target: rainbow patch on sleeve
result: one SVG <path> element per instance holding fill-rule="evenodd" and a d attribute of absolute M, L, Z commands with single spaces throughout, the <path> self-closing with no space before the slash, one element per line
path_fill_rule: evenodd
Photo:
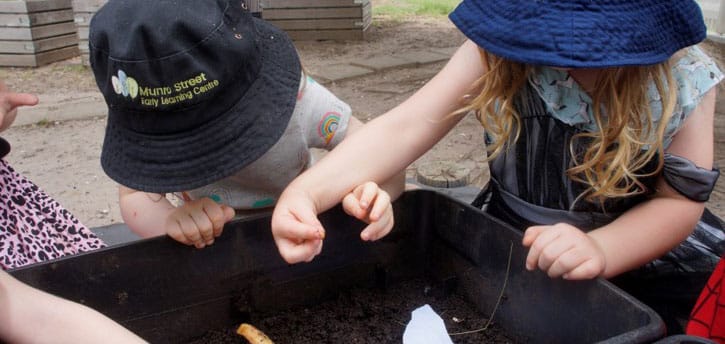
<path fill-rule="evenodd" d="M 329 144 L 329 143 L 333 138 L 338 127 L 340 120 L 341 115 L 336 112 L 327 112 L 323 117 L 319 124 L 318 129 L 318 135 L 325 140 L 325 144 Z"/>

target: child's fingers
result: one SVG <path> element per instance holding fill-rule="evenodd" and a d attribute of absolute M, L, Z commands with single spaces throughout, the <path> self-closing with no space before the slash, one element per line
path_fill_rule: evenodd
<path fill-rule="evenodd" d="M 391 231 L 394 224 L 394 218 L 392 215 L 392 209 L 390 212 L 385 214 L 379 221 L 371 222 L 361 233 L 361 239 L 365 241 L 374 241 L 385 236 Z"/>
<path fill-rule="evenodd" d="M 587 259 L 577 266 L 569 271 L 563 274 L 562 278 L 569 280 L 575 280 L 592 279 L 597 277 L 601 274 L 604 269 L 595 259 Z"/>
<path fill-rule="evenodd" d="M 272 219 L 272 227 L 275 240 L 290 240 L 295 243 L 299 243 L 308 240 L 319 240 L 324 239 L 324 229 L 314 213 L 310 211 L 309 213 L 301 212 L 295 213 L 289 212 L 285 214 L 275 214 Z"/>
<path fill-rule="evenodd" d="M 190 216 L 187 216 L 187 218 L 180 218 L 178 221 L 180 227 L 183 234 L 189 242 L 190 242 L 196 247 L 200 249 L 204 247 L 205 245 L 201 235 L 196 225 L 192 220 Z"/>
<path fill-rule="evenodd" d="M 11 109 L 20 106 L 29 106 L 36 105 L 39 100 L 37 96 L 33 94 L 25 93 L 7 93 L 5 96 L 6 101 L 10 105 Z"/>
<path fill-rule="evenodd" d="M 549 272 L 555 262 L 563 263 L 567 263 L 569 268 L 572 268 L 579 263 L 570 261 L 572 257 L 567 257 L 565 253 L 572 251 L 575 247 L 575 243 L 571 240 L 563 236 L 556 236 L 556 238 L 548 242 L 545 247 L 541 251 L 538 260 L 538 265 L 539 269 Z M 560 272 L 556 277 L 561 276 Z"/>
<path fill-rule="evenodd" d="M 211 245 L 214 240 L 214 233 L 213 224 L 206 212 L 202 210 L 203 211 L 195 211 L 190 213 L 189 216 L 194 223 L 197 231 L 201 237 L 201 241 L 206 245 Z"/>
<path fill-rule="evenodd" d="M 380 190 L 376 197 L 375 197 L 372 210 L 369 211 L 370 214 L 369 217 L 371 221 L 376 221 L 380 219 L 384 214 L 391 206 L 391 202 L 390 197 L 386 191 Z"/>
<path fill-rule="evenodd" d="M 541 257 L 541 253 L 546 247 L 550 243 L 555 240 L 558 236 L 558 232 L 549 226 L 541 226 L 547 228 L 535 234 L 536 238 L 530 245 L 529 253 L 528 253 L 526 261 L 526 267 L 528 270 L 532 270 L 536 268 L 539 264 Z M 539 231 L 537 228 L 535 231 Z"/>
<path fill-rule="evenodd" d="M 283 193 L 275 208 L 272 217 L 272 233 L 280 254 L 287 263 L 296 263 L 313 259 L 321 251 L 322 240 L 325 236 L 325 231 L 322 225 L 318 219 L 314 205 L 309 198 L 305 194 L 292 192 L 286 197 Z"/>
<path fill-rule="evenodd" d="M 224 219 L 225 223 L 233 219 L 236 213 L 234 209 L 235 208 L 230 207 L 226 205 L 222 205 L 222 209 L 224 214 Z"/>
<path fill-rule="evenodd" d="M 374 202 L 378 194 L 379 189 L 377 184 L 373 182 L 366 182 L 363 186 L 361 194 L 359 198 L 360 200 L 360 207 L 367 210 L 370 204 Z"/>
<path fill-rule="evenodd" d="M 276 241 L 280 253 L 283 259 L 288 263 L 292 264 L 302 262 L 308 262 L 321 252 L 322 244 L 322 240 L 319 239 L 305 240 L 298 242 L 293 241 L 295 240 L 281 239 Z"/>
<path fill-rule="evenodd" d="M 228 206 L 219 204 L 210 199 L 204 199 L 203 210 L 207 217 L 211 223 L 212 233 L 212 239 L 221 235 L 221 233 L 226 222 L 228 222 L 234 215 L 234 210 Z"/>
<path fill-rule="evenodd" d="M 215 237 L 219 237 L 222 233 L 225 224 L 233 219 L 236 213 L 234 209 L 226 205 L 221 205 L 222 215 L 222 221 L 221 225 L 217 228 L 216 226 L 214 229 L 214 235 Z"/>
<path fill-rule="evenodd" d="M 343 198 L 342 202 L 343 210 L 349 215 L 361 220 L 365 218 L 366 213 L 359 205 L 359 201 L 353 193 L 349 193 Z"/>
<path fill-rule="evenodd" d="M 192 242 L 189 241 L 183 233 L 180 226 L 178 222 L 174 222 L 171 226 L 172 227 L 168 227 L 170 225 L 167 225 L 167 236 L 168 235 L 173 239 L 183 244 L 188 245 L 192 245 Z"/>
<path fill-rule="evenodd" d="M 555 260 L 551 262 L 550 266 L 545 270 L 550 278 L 557 278 L 571 271 L 578 266 L 585 262 L 588 258 L 582 255 L 580 250 L 576 249 L 576 247 L 570 246 L 569 249 L 560 252 Z M 554 246 L 555 244 L 549 245 Z"/>
<path fill-rule="evenodd" d="M 527 228 L 524 234 L 524 236 L 522 242 L 523 246 L 528 247 L 535 241 L 539 234 L 545 230 L 549 226 L 530 226 L 532 227 Z"/>
<path fill-rule="evenodd" d="M 296 221 L 288 223 L 276 231 L 275 235 L 286 239 L 295 241 L 316 240 L 324 239 L 324 228 L 320 225 L 312 225 L 294 220 Z"/>

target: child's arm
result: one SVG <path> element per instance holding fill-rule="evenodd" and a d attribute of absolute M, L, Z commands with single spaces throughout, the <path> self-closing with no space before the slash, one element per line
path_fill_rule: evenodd
<path fill-rule="evenodd" d="M 538 268 L 547 272 L 550 277 L 562 277 L 569 279 L 587 279 L 599 276 L 609 278 L 641 266 L 663 255 L 679 244 L 691 234 L 704 209 L 704 203 L 693 201 L 678 193 L 660 177 L 657 183 L 657 192 L 653 198 L 628 211 L 612 223 L 585 234 L 572 226 L 561 224 L 550 226 L 535 226 L 527 229 L 523 243 L 527 246 L 531 246 L 526 263 L 528 269 Z M 687 159 L 704 169 L 711 169 L 713 165 L 713 123 L 716 88 L 712 88 L 690 115 L 669 146 L 667 152 Z"/>
<path fill-rule="evenodd" d="M 21 283 L 5 271 L 0 270 L 0 342 L 17 343 L 145 343 L 145 341 L 104 315 L 88 307 L 55 296 Z"/>
<path fill-rule="evenodd" d="M 119 202 L 123 219 L 132 231 L 144 238 L 167 234 L 176 240 L 187 245 L 193 245 L 200 248 L 213 244 L 215 238 L 221 235 L 224 224 L 233 218 L 234 210 L 227 206 L 218 204 L 209 198 L 185 201 L 181 206 L 176 207 L 163 195 L 143 192 L 120 186 L 119 191 Z"/>
<path fill-rule="evenodd" d="M 395 200 L 401 195 L 404 190 L 405 186 L 405 170 L 404 168 L 393 176 L 387 180 L 380 184 L 380 188 L 384 190 L 389 196 L 391 200 Z M 349 137 L 360 130 L 364 125 L 361 121 L 354 117 L 351 117 L 348 124 L 347 137 Z"/>
<path fill-rule="evenodd" d="M 483 73 L 484 68 L 479 49 L 473 42 L 467 41 L 436 76 L 412 96 L 394 109 L 364 125 L 358 132 L 345 139 L 323 159 L 292 182 L 285 190 L 278 201 L 273 214 L 272 228 L 276 243 L 283 258 L 289 262 L 310 261 L 321 249 L 324 230 L 317 219 L 317 214 L 339 203 L 346 194 L 368 181 L 383 182 L 401 171 L 440 140 L 463 116 L 449 116 L 459 106 L 463 96 Z"/>

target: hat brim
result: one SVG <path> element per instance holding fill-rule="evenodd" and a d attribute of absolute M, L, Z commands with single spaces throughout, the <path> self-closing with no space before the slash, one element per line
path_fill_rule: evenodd
<path fill-rule="evenodd" d="M 706 38 L 706 29 L 700 7 L 693 0 L 661 1 L 592 1 L 470 0 L 465 0 L 448 16 L 464 35 L 488 52 L 507 59 L 523 63 L 568 68 L 599 68 L 656 64 L 665 61 L 682 48 L 699 43 Z"/>
<path fill-rule="evenodd" d="M 143 135 L 127 130 L 108 120 L 101 156 L 101 165 L 109 177 L 120 184 L 130 188 L 146 192 L 165 193 L 189 190 L 210 184 L 229 176 L 260 157 L 276 143 L 285 130 L 295 106 L 301 75 L 301 68 L 297 52 L 288 36 L 279 29 L 260 19 L 253 18 L 256 28 L 263 61 L 259 76 L 244 95 L 223 116 L 190 131 L 164 136 Z M 256 116 L 253 123 L 242 116 Z M 112 108 L 108 112 L 117 111 Z"/>

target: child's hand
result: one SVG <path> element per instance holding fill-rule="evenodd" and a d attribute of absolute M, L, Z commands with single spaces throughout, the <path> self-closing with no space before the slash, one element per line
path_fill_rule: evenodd
<path fill-rule="evenodd" d="M 235 214 L 234 210 L 228 206 L 219 204 L 207 197 L 189 201 L 173 210 L 166 220 L 165 227 L 166 232 L 169 236 L 178 241 L 187 245 L 193 245 L 199 249 L 209 245 L 213 244 L 215 238 L 221 235 L 224 224 L 233 218 Z"/>
<path fill-rule="evenodd" d="M 605 256 L 598 244 L 588 235 L 575 227 L 564 223 L 560 223 L 549 226 L 532 226 L 526 230 L 523 240 L 523 245 L 530 248 L 526 261 L 526 268 L 531 271 L 537 267 L 546 272 L 551 278 L 562 277 L 570 280 L 589 279 L 595 278 L 603 273 L 606 267 Z"/>
<path fill-rule="evenodd" d="M 325 231 L 322 225 L 317 218 L 317 209 L 311 198 L 303 192 L 287 188 L 280 197 L 274 209 L 271 223 L 273 236 L 281 256 L 287 263 L 309 262 L 321 252 Z"/>
<path fill-rule="evenodd" d="M 361 233 L 361 239 L 367 241 L 373 241 L 382 238 L 390 232 L 394 223 L 394 218 L 391 200 L 387 192 L 378 187 L 376 183 L 372 182 L 368 182 L 357 187 L 350 193 L 345 196 L 342 203 L 344 209 L 346 213 L 356 218 L 369 224 Z"/>
<path fill-rule="evenodd" d="M 0 131 L 7 129 L 13 122 L 17 114 L 17 107 L 22 106 L 30 106 L 38 104 L 38 97 L 32 94 L 10 92 L 4 83 L 0 80 Z"/>

